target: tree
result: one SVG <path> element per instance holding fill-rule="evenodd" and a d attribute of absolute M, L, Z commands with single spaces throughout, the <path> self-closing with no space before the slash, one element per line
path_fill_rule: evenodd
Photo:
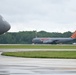
<path fill-rule="evenodd" d="M 32 31 L 24 31 L 20 32 L 10 32 L 9 34 L 9 32 L 5 34 L 1 35 L 0 36 L 0 44 L 31 44 L 32 43 L 32 39 L 36 37 L 36 36 L 39 37 L 70 37 L 72 33 L 73 32 L 69 32 L 69 31 L 64 33 L 52 32 L 52 33 L 44 31 L 38 31 L 40 32 Z"/>

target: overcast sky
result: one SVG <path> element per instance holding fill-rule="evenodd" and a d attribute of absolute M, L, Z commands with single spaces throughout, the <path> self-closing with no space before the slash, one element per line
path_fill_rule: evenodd
<path fill-rule="evenodd" d="M 72 32 L 76 30 L 76 0 L 0 0 L 0 15 L 2 15 L 6 21 L 10 23 L 11 27 L 10 32 L 26 31 L 31 31 L 35 30 L 39 31 L 43 30 L 49 32 L 61 32 L 72 31 Z"/>

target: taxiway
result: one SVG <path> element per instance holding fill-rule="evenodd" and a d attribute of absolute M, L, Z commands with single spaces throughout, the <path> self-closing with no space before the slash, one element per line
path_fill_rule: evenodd
<path fill-rule="evenodd" d="M 42 59 L 38 58 L 24 58 L 14 57 L 4 56 L 0 55 L 0 75 L 76 75 L 76 59 L 44 59 L 40 58 Z M 5 49 L 4 51 L 6 51 Z"/>

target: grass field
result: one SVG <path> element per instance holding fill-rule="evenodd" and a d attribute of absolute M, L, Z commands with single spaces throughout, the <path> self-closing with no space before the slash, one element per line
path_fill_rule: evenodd
<path fill-rule="evenodd" d="M 32 58 L 63 58 L 72 59 L 76 59 L 76 51 L 70 51 L 72 52 L 68 51 L 32 51 L 28 52 L 6 52 L 1 55 L 12 56 L 19 57 Z"/>
<path fill-rule="evenodd" d="M 65 58 L 72 59 L 76 59 L 76 51 L 27 51 L 25 52 L 6 52 L 2 53 L 2 55 L 11 56 L 21 57 L 34 58 Z M 76 45 L 30 45 L 32 44 L 28 45 L 20 44 L 22 45 L 0 45 L 0 49 L 62 49 L 60 50 L 65 49 L 76 49 Z"/>
<path fill-rule="evenodd" d="M 44 44 L 32 45 L 34 44 L 2 44 L 4 45 L 0 45 L 0 49 L 76 49 L 76 45 L 56 45 Z"/>

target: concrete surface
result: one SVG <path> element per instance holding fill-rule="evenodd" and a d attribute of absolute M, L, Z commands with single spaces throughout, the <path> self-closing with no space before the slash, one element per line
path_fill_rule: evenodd
<path fill-rule="evenodd" d="M 37 59 L 33 58 L 22 58 L 16 57 L 2 56 L 0 55 L 0 75 L 76 75 L 76 59 L 44 59 L 40 58 L 42 59 L 38 58 L 40 59 L 36 58 Z M 1 51 L 0 53 L 1 54 Z"/>

